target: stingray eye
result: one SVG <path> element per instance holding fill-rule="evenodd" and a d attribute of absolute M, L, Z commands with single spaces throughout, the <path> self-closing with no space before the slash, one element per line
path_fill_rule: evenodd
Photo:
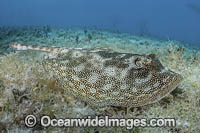
<path fill-rule="evenodd" d="M 147 63 L 149 59 L 145 58 L 143 59 L 144 63 Z"/>
<path fill-rule="evenodd" d="M 142 62 L 140 61 L 142 61 L 141 57 L 137 57 L 139 58 L 136 58 L 134 62 L 137 68 L 142 68 L 143 66 Z"/>
<path fill-rule="evenodd" d="M 147 66 L 145 65 L 150 65 L 152 63 L 152 59 L 147 57 L 139 57 L 135 59 L 135 64 L 137 68 L 141 68 Z"/>
<path fill-rule="evenodd" d="M 144 57 L 143 59 L 142 57 L 142 62 L 144 65 L 148 65 L 152 63 L 152 59 L 148 57 Z"/>

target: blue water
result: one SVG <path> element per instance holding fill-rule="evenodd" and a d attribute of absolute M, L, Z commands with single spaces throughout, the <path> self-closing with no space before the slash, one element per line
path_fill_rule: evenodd
<path fill-rule="evenodd" d="M 94 27 L 110 29 L 117 30 L 121 32 L 127 32 L 136 34 L 141 35 L 148 35 L 160 38 L 168 39 L 172 39 L 192 44 L 200 47 L 200 1 L 194 0 L 168 0 L 164 1 L 158 0 L 0 0 L 0 26 L 25 26 L 23 25 L 40 26 L 49 25 L 53 27 Z"/>

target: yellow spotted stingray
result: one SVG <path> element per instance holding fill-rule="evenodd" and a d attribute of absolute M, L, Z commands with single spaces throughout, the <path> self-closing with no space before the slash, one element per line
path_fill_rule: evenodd
<path fill-rule="evenodd" d="M 105 105 L 128 107 L 136 107 L 154 103 L 158 101 L 167 95 L 176 88 L 178 84 L 183 80 L 182 76 L 166 68 L 162 65 L 158 59 L 154 54 L 146 55 L 141 55 L 129 53 L 123 53 L 115 52 L 110 50 L 102 49 L 94 49 L 72 48 L 53 47 L 39 46 L 28 46 L 22 45 L 18 43 L 11 43 L 10 47 L 20 50 L 35 50 L 44 51 L 49 53 L 47 57 L 45 57 L 42 63 L 44 68 L 47 72 L 52 74 L 57 81 L 60 87 L 66 89 L 68 93 L 73 95 L 77 98 L 90 104 L 96 106 L 107 106 Z"/>

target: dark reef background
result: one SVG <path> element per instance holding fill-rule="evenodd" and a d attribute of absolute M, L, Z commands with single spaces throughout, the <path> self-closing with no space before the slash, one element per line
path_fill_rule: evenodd
<path fill-rule="evenodd" d="M 163 39 L 171 39 L 193 44 L 200 47 L 200 5 L 200 1 L 194 0 L 184 0 L 180 1 L 170 0 L 165 1 L 155 0 L 125 0 L 127 1 L 121 0 L 76 0 L 26 0 L 15 1 L 11 0 L 0 0 L 0 26 L 22 26 L 26 25 L 37 26 L 49 25 L 53 27 L 94 27 L 110 29 L 115 30 L 122 32 L 136 33 L 142 35 L 148 35 Z"/>

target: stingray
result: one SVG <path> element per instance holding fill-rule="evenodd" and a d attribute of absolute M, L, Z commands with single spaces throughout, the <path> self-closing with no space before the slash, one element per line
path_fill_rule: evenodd
<path fill-rule="evenodd" d="M 87 49 L 81 48 L 68 48 L 58 47 L 36 46 L 28 46 L 22 45 L 18 43 L 13 43 L 9 46 L 18 50 L 37 50 L 47 52 L 47 56 L 43 59 L 42 63 L 43 67 L 47 73 L 52 74 L 56 80 L 59 86 L 66 90 L 70 94 L 77 98 L 90 104 L 94 106 L 107 106 L 134 107 L 143 106 L 149 104 L 154 103 L 160 100 L 167 95 L 176 88 L 183 78 L 181 75 L 170 70 L 163 66 L 155 54 L 143 55 L 128 53 L 122 53 L 113 51 L 108 49 L 98 48 Z"/>

